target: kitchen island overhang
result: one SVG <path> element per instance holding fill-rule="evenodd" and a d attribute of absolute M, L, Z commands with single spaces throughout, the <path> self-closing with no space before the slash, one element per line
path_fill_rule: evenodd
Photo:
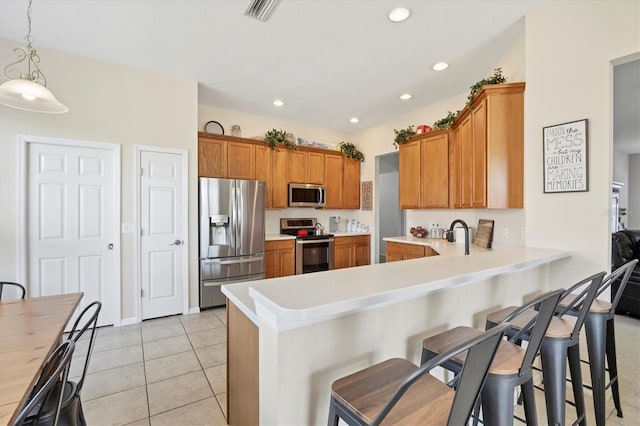
<path fill-rule="evenodd" d="M 259 330 L 259 424 L 325 424 L 331 382 L 344 375 L 390 357 L 404 357 L 416 363 L 419 359 L 419 342 L 428 335 L 459 325 L 480 326 L 488 310 L 511 304 L 517 304 L 539 292 L 568 285 L 563 283 L 549 283 L 548 264 L 571 257 L 570 251 L 524 247 L 473 253 L 469 256 L 447 255 L 252 282 L 223 286 L 223 292 L 232 304 L 245 314 Z M 229 372 L 229 386 L 236 373 Z M 234 424 L 233 415 L 229 413 L 230 424 Z"/>

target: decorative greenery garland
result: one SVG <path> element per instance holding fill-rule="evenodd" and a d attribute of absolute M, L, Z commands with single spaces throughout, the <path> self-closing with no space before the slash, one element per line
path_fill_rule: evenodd
<path fill-rule="evenodd" d="M 445 129 L 449 127 L 454 123 L 460 112 L 460 110 L 459 110 L 454 113 L 450 111 L 448 111 L 447 116 L 433 123 L 433 130 L 438 130 Z"/>
<path fill-rule="evenodd" d="M 285 146 L 289 151 L 295 147 L 295 143 L 292 141 L 287 139 L 287 132 L 283 130 L 277 130 L 274 128 L 266 132 L 264 137 L 265 143 L 273 149 L 274 149 L 280 144 Z"/>
<path fill-rule="evenodd" d="M 363 163 L 365 158 L 363 153 L 357 149 L 357 148 L 353 143 L 341 141 L 339 145 L 340 150 L 344 157 L 350 158 L 354 158 Z"/>
<path fill-rule="evenodd" d="M 399 145 L 407 142 L 410 138 L 416 134 L 416 132 L 413 125 L 411 125 L 404 129 L 399 129 L 401 130 L 394 129 L 395 136 L 394 141 L 394 145 L 395 149 L 398 149 Z"/>

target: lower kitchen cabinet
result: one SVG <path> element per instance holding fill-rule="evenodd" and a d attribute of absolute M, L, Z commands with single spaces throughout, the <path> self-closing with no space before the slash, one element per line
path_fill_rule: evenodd
<path fill-rule="evenodd" d="M 338 269 L 366 265 L 370 264 L 370 235 L 361 235 L 359 236 L 353 236 L 335 237 L 334 248 L 334 269 Z"/>
<path fill-rule="evenodd" d="M 438 253 L 430 247 L 416 244 L 410 244 L 387 241 L 386 244 L 386 262 L 390 262 L 438 255 Z"/>
<path fill-rule="evenodd" d="M 288 240 L 266 241 L 265 248 L 265 278 L 273 278 L 287 276 L 295 274 L 295 240 L 293 239 Z"/>

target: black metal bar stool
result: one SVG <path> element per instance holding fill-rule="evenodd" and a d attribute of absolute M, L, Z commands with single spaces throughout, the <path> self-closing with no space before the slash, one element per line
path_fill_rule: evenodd
<path fill-rule="evenodd" d="M 564 290 L 557 290 L 542 295 L 514 311 L 504 318 L 503 324 L 515 320 L 534 306 L 540 304 L 540 311 L 534 311 L 533 317 L 528 317 L 527 323 L 507 341 L 501 341 L 498 350 L 489 370 L 485 385 L 481 393 L 481 400 L 483 411 L 483 422 L 487 425 L 509 425 L 513 423 L 514 411 L 514 391 L 517 385 L 521 387 L 523 395 L 526 421 L 527 425 L 537 425 L 537 420 L 532 373 L 532 363 L 537 353 L 560 298 Z M 442 353 L 462 339 L 467 339 L 471 336 L 477 336 L 483 332 L 470 327 L 458 327 L 423 340 L 422 364 Z M 442 367 L 457 373 L 465 366 L 465 358 L 458 356 L 442 364 Z M 522 338 L 526 333 L 530 336 L 529 345 L 525 349 L 514 343 Z"/>
<path fill-rule="evenodd" d="M 2 300 L 2 294 L 5 286 L 17 289 L 20 298 L 24 300 L 26 293 L 26 291 L 24 286 L 18 283 L 12 282 L 0 281 L 0 300 Z"/>
<path fill-rule="evenodd" d="M 618 290 L 610 303 L 597 299 L 592 304 L 588 314 L 585 319 L 585 328 L 590 370 L 596 422 L 597 426 L 605 426 L 605 392 L 607 388 L 611 388 L 618 417 L 623 417 L 619 393 L 619 384 L 617 368 L 615 340 L 615 310 L 633 270 L 639 260 L 635 259 L 618 268 L 603 280 L 597 292 L 596 297 L 600 295 L 615 282 L 619 281 Z M 610 381 L 605 385 L 605 355 L 607 361 Z M 571 301 L 571 297 L 564 297 L 559 306 L 560 310 Z M 569 310 L 567 314 L 573 314 Z"/>
<path fill-rule="evenodd" d="M 468 339 L 455 347 L 419 367 L 406 360 L 397 358 L 387 360 L 337 380 L 332 385 L 328 425 L 337 426 L 339 418 L 351 425 L 379 425 L 382 421 L 386 424 L 421 425 L 444 424 L 457 426 L 467 423 L 476 400 L 486 378 L 487 372 L 505 331 L 510 327 L 507 323 Z M 465 354 L 467 362 L 456 380 L 455 391 L 428 373 L 432 369 L 453 357 Z"/>
<path fill-rule="evenodd" d="M 570 302 L 565 304 L 562 308 L 558 307 L 556 314 L 552 319 L 543 339 L 540 349 L 547 416 L 549 424 L 556 425 L 564 425 L 566 413 L 566 368 L 568 359 L 577 417 L 577 424 L 586 425 L 586 414 L 580 364 L 579 337 L 580 331 L 605 274 L 601 272 L 582 280 L 564 292 L 559 304 L 563 303 L 563 298 L 570 298 Z M 516 309 L 516 307 L 510 307 L 487 315 L 486 329 L 493 327 L 501 322 L 503 318 Z M 532 307 L 512 322 L 512 330 L 519 330 L 528 323 L 529 319 L 536 315 L 536 311 Z M 564 318 L 565 314 L 578 317 L 574 322 Z M 522 339 L 528 340 L 526 333 Z"/>

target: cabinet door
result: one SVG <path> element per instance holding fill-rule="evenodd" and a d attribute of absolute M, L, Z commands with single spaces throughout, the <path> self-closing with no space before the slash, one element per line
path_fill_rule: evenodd
<path fill-rule="evenodd" d="M 251 180 L 255 179 L 255 145 L 241 142 L 228 142 L 228 164 L 227 168 L 228 172 L 228 177 L 232 179 L 246 179 Z"/>
<path fill-rule="evenodd" d="M 280 269 L 279 250 L 273 250 L 265 249 L 264 257 L 265 261 L 265 278 L 274 278 L 280 276 Z"/>
<path fill-rule="evenodd" d="M 364 236 L 363 237 L 359 237 L 355 247 L 355 266 L 361 266 L 370 264 L 370 236 Z"/>
<path fill-rule="evenodd" d="M 310 183 L 306 181 L 307 157 L 307 152 L 291 150 L 293 151 L 289 151 L 289 182 L 300 183 Z"/>
<path fill-rule="evenodd" d="M 420 207 L 420 191 L 418 187 L 420 183 L 421 163 L 420 158 L 421 150 L 419 141 L 413 141 L 400 145 L 399 150 L 399 203 L 401 209 L 416 209 Z"/>
<path fill-rule="evenodd" d="M 357 159 L 344 158 L 343 161 L 344 166 L 343 189 L 343 208 L 348 209 L 360 209 L 360 180 L 361 164 Z"/>
<path fill-rule="evenodd" d="M 471 116 L 467 115 L 461 123 L 459 129 L 460 165 L 460 174 L 461 200 L 460 207 L 465 208 L 472 207 L 472 180 L 473 154 L 472 135 Z"/>
<path fill-rule="evenodd" d="M 449 138 L 447 132 L 421 141 L 421 154 L 422 168 L 420 176 L 421 182 L 421 206 L 424 208 L 447 208 L 449 204 L 449 170 L 448 161 L 449 153 L 448 142 Z"/>
<path fill-rule="evenodd" d="M 321 153 L 309 152 L 307 154 L 307 174 L 305 183 L 320 184 L 325 184 L 325 155 Z"/>
<path fill-rule="evenodd" d="M 199 139 L 198 148 L 198 154 L 199 176 L 204 177 L 227 177 L 227 145 L 226 141 L 210 140 Z"/>
<path fill-rule="evenodd" d="M 325 209 L 338 209 L 342 208 L 343 192 L 343 157 L 335 155 L 325 155 L 325 174 L 326 196 L 326 202 Z"/>
<path fill-rule="evenodd" d="M 289 249 L 282 250 L 279 252 L 280 264 L 280 276 L 289 276 L 295 274 L 295 253 L 294 248 L 292 242 L 292 247 Z"/>
<path fill-rule="evenodd" d="M 384 260 L 388 263 L 389 262 L 399 261 L 403 260 L 403 257 L 401 253 L 396 252 L 387 250 L 386 255 L 386 259 Z"/>
<path fill-rule="evenodd" d="M 273 204 L 272 166 L 272 149 L 267 146 L 255 146 L 255 179 L 257 180 L 266 182 L 266 208 L 272 208 Z"/>
<path fill-rule="evenodd" d="M 487 205 L 487 188 L 486 184 L 487 180 L 487 108 L 487 99 L 485 98 L 482 102 L 475 107 L 471 114 L 472 126 L 472 163 L 473 176 L 472 183 L 472 207 L 477 208 L 485 208 Z"/>
<path fill-rule="evenodd" d="M 286 149 L 280 148 L 272 150 L 271 154 L 272 160 L 272 169 L 271 173 L 272 185 L 272 208 L 287 208 L 288 204 L 288 183 L 287 176 L 289 152 Z"/>
<path fill-rule="evenodd" d="M 347 244 L 334 244 L 334 269 L 348 268 L 355 265 L 355 246 L 352 242 Z"/>
<path fill-rule="evenodd" d="M 461 196 L 460 173 L 461 166 L 460 163 L 461 159 L 460 146 L 459 127 L 457 127 L 450 133 L 449 150 L 449 185 L 450 207 L 455 208 L 461 208 Z"/>

